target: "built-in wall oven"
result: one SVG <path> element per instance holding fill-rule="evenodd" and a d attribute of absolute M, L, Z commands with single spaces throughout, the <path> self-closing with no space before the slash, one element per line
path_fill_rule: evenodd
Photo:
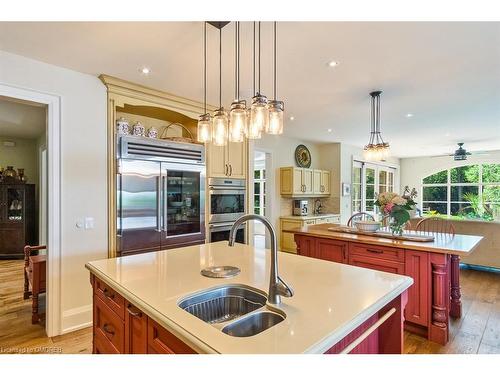
<path fill-rule="evenodd" d="M 229 232 L 232 225 L 237 219 L 245 214 L 246 210 L 246 185 L 245 180 L 238 179 L 208 178 L 209 198 L 209 241 L 212 242 L 220 241 L 229 239 Z M 242 226 L 237 233 L 237 242 L 245 243 L 245 226 Z"/>
<path fill-rule="evenodd" d="M 117 255 L 119 256 L 205 243 L 205 165 L 203 145 L 149 139 L 131 136 L 124 136 L 119 139 L 119 151 L 117 185 Z"/>

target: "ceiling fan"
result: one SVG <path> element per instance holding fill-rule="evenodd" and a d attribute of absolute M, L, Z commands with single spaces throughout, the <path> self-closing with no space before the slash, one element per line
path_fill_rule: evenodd
<path fill-rule="evenodd" d="M 469 155 L 476 155 L 487 154 L 487 152 L 468 152 L 464 147 L 463 149 L 464 142 L 460 142 L 456 144 L 459 146 L 452 154 L 438 155 L 433 157 L 453 156 L 454 161 L 465 161 Z"/>

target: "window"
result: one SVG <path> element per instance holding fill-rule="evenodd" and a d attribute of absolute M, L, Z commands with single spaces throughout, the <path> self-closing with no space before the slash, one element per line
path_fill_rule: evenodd
<path fill-rule="evenodd" d="M 395 187 L 395 175 L 396 169 L 380 165 L 355 161 L 353 164 L 352 189 L 351 195 L 352 201 L 352 212 L 367 212 L 373 214 L 378 214 L 378 208 L 374 205 L 377 195 L 383 192 L 390 191 L 394 191 Z"/>
<path fill-rule="evenodd" d="M 265 202 L 266 184 L 265 180 L 266 178 L 264 169 L 254 170 L 254 213 L 265 216 Z"/>
<path fill-rule="evenodd" d="M 461 218 L 492 220 L 499 220 L 500 216 L 500 164 L 476 164 L 457 167 L 441 171 L 422 179 L 422 210 L 424 214 L 438 214 L 455 216 Z"/>

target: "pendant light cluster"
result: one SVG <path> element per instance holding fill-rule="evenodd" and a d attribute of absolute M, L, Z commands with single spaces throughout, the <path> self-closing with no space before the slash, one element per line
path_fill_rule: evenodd
<path fill-rule="evenodd" d="M 253 26 L 253 89 L 254 95 L 252 99 L 250 108 L 247 108 L 246 101 L 240 98 L 240 22 L 235 23 L 235 100 L 231 103 L 229 115 L 222 106 L 222 28 L 229 22 L 207 22 L 219 30 L 219 107 L 211 117 L 206 108 L 206 67 L 207 63 L 206 34 L 207 21 L 204 26 L 204 114 L 200 116 L 198 123 L 198 141 L 204 143 L 211 142 L 215 145 L 223 146 L 230 142 L 243 142 L 245 138 L 252 139 L 259 139 L 265 131 L 268 134 L 283 134 L 283 122 L 284 102 L 277 100 L 277 25 L 274 21 L 273 30 L 273 100 L 268 100 L 266 96 L 262 94 L 260 89 L 261 79 L 261 25 L 258 21 L 258 30 L 254 21 Z M 258 68 L 257 89 L 256 88 L 256 64 Z M 256 44 L 256 35 L 258 31 L 258 50 Z M 256 57 L 256 48 L 258 52 Z"/>
<path fill-rule="evenodd" d="M 385 160 L 389 156 L 389 152 L 390 148 L 389 143 L 385 142 L 384 141 L 381 135 L 380 120 L 380 96 L 383 91 L 375 91 L 370 93 L 371 99 L 371 126 L 369 143 L 364 147 L 364 155 L 367 160 Z"/>

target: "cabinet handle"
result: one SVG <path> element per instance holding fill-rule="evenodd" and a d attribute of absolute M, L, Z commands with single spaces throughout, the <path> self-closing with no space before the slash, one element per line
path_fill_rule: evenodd
<path fill-rule="evenodd" d="M 344 261 L 347 261 L 347 254 L 346 247 L 345 245 L 341 246 L 343 247 L 343 257 Z"/>
<path fill-rule="evenodd" d="M 228 164 L 225 164 L 225 175 L 228 176 L 229 176 L 228 173 Z"/>
<path fill-rule="evenodd" d="M 111 292 L 106 288 L 103 289 L 103 294 L 108 298 L 114 299 L 115 295 L 115 294 Z"/>
<path fill-rule="evenodd" d="M 367 248 L 366 250 L 369 252 L 378 254 L 382 254 L 383 252 L 383 250 L 377 249 L 371 249 Z"/>
<path fill-rule="evenodd" d="M 130 304 L 129 304 L 127 308 L 128 313 L 133 316 L 136 317 L 142 317 L 142 313 L 139 309 L 134 306 Z"/>
<path fill-rule="evenodd" d="M 116 332 L 112 329 L 110 329 L 108 324 L 106 323 L 105 323 L 102 328 L 105 332 L 111 335 L 114 335 L 115 333 Z"/>
<path fill-rule="evenodd" d="M 233 165 L 229 164 L 229 176 L 232 176 L 232 166 Z"/>

